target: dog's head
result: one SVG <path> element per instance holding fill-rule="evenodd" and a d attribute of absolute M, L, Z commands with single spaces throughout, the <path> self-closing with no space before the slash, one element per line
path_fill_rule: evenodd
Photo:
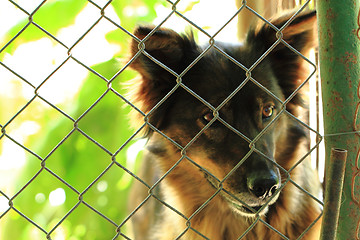
<path fill-rule="evenodd" d="M 245 42 L 239 45 L 233 44 L 215 43 L 211 46 L 199 47 L 191 35 L 181 35 L 169 29 L 162 28 L 138 27 L 134 34 L 142 42 L 133 40 L 131 48 L 134 59 L 131 66 L 142 75 L 131 87 L 132 99 L 137 107 L 146 115 L 141 116 L 141 123 L 147 122 L 146 135 L 149 139 L 149 149 L 161 159 L 161 164 L 168 168 L 178 160 L 180 155 L 186 156 L 194 162 L 193 166 L 212 187 L 223 187 L 222 196 L 232 209 L 245 216 L 254 216 L 254 212 L 261 209 L 260 214 L 266 213 L 268 205 L 274 203 L 279 195 L 282 167 L 286 169 L 293 164 L 288 162 L 294 147 L 288 141 L 295 145 L 305 136 L 304 131 L 294 125 L 294 120 L 290 123 L 288 113 L 298 115 L 297 106 L 303 105 L 300 94 L 294 92 L 306 78 L 303 66 L 304 59 L 295 52 L 306 54 L 314 45 L 315 12 L 299 15 L 278 34 L 271 25 L 264 23 L 250 31 Z M 288 14 L 271 20 L 272 25 L 281 29 L 293 14 Z M 171 160 L 177 152 L 178 159 Z M 272 49 L 270 53 L 264 54 L 268 49 Z"/>

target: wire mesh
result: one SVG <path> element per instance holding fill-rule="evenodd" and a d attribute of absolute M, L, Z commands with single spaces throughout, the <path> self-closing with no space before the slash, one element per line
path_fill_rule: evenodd
<path fill-rule="evenodd" d="M 54 232 L 69 219 L 69 216 L 75 215 L 78 208 L 85 207 L 113 226 L 115 231 L 112 239 L 131 239 L 129 234 L 124 231 L 124 227 L 140 209 L 152 199 L 154 199 L 184 219 L 186 223 L 184 230 L 176 239 L 180 239 L 189 230 L 195 231 L 201 239 L 207 239 L 206 234 L 198 231 L 191 225 L 192 219 L 208 205 L 211 200 L 221 192 L 226 192 L 231 195 L 222 185 L 250 155 L 254 152 L 272 161 L 269 157 L 256 148 L 256 143 L 282 115 L 286 115 L 317 135 L 318 141 L 290 170 L 286 170 L 278 164 L 274 163 L 287 177 L 278 191 L 282 190 L 286 184 L 292 184 L 298 188 L 321 205 L 321 200 L 309 193 L 291 179 L 291 173 L 312 151 L 316 149 L 322 140 L 321 134 L 286 110 L 286 106 L 310 80 L 317 70 L 315 65 L 285 41 L 282 37 L 282 31 L 288 26 L 295 16 L 307 7 L 309 0 L 302 4 L 297 13 L 280 30 L 260 14 L 251 8 L 243 1 L 240 8 L 233 14 L 229 14 L 228 21 L 224 23 L 220 29 L 213 34 L 209 34 L 206 30 L 192 21 L 184 14 L 177 10 L 177 6 L 181 1 L 167 1 L 170 7 L 168 16 L 156 26 L 150 34 L 143 39 L 139 39 L 113 20 L 106 13 L 106 9 L 113 1 L 107 1 L 102 7 L 94 1 L 87 1 L 99 10 L 99 15 L 76 41 L 70 45 L 63 42 L 50 32 L 36 23 L 36 14 L 44 6 L 46 1 L 40 2 L 36 8 L 30 12 L 26 10 L 16 1 L 8 1 L 24 13 L 28 19 L 28 23 L 17 32 L 0 50 L 0 54 L 6 51 L 17 38 L 31 27 L 35 27 L 53 41 L 62 46 L 67 55 L 39 84 L 35 84 L 28 80 L 10 66 L 0 61 L 0 65 L 5 69 L 15 75 L 31 88 L 33 92 L 32 96 L 21 109 L 16 112 L 8 121 L 0 124 L 1 129 L 0 142 L 10 140 L 38 160 L 38 171 L 14 194 L 8 194 L 0 189 L 0 196 L 5 197 L 9 207 L 0 214 L 0 222 L 13 212 L 43 233 L 45 239 L 53 239 Z M 179 74 L 156 59 L 145 51 L 146 42 L 156 30 L 160 28 L 168 19 L 175 15 L 180 18 L 203 34 L 208 38 L 209 44 L 202 52 L 184 71 Z M 89 34 L 102 21 L 106 21 L 114 26 L 139 43 L 139 52 L 110 78 L 104 76 L 82 60 L 76 57 L 73 51 Z M 105 90 L 77 119 L 41 95 L 41 89 L 55 74 L 63 69 L 68 61 L 74 61 L 87 71 L 103 80 L 107 86 Z M 240 13 L 245 10 L 249 11 L 261 21 L 268 25 L 277 32 L 277 40 L 249 69 L 215 45 L 215 37 Z M 185 90 L 206 106 L 213 112 L 214 118 L 183 147 L 158 129 L 149 121 L 149 117 L 164 104 L 167 100 L 178 89 Z M 143 112 L 123 94 L 113 88 L 112 83 L 138 58 L 140 54 L 144 54 L 171 74 L 176 77 L 176 84 L 148 113 Z M 201 166 L 187 155 L 187 150 L 215 121 L 219 121 L 229 129 L 243 139 L 248 142 L 250 151 L 239 162 L 223 179 L 219 179 L 211 172 Z M 182 78 L 210 50 L 215 50 L 235 64 L 246 72 L 246 80 L 240 85 L 218 106 L 213 106 L 190 88 L 183 83 Z M 128 169 L 126 165 L 119 162 L 116 157 L 147 127 L 158 133 L 180 150 L 182 156 L 167 172 L 158 179 L 154 185 L 150 185 L 134 172 Z M 94 138 L 83 129 L 79 124 L 106 98 L 109 93 L 113 93 L 119 99 L 143 116 L 144 122 L 121 146 L 114 151 L 109 149 Z M 205 202 L 190 216 L 186 216 L 161 198 L 155 193 L 156 189 L 169 174 L 183 161 L 189 161 L 219 183 L 217 189 L 209 199 Z M 79 190 L 60 176 L 57 172 L 48 167 L 52 155 L 61 148 L 69 138 L 76 134 L 80 134 L 106 154 L 111 160 L 104 170 L 83 190 Z M 278 114 L 254 139 L 250 139 L 221 118 L 219 112 L 243 87 L 247 82 L 252 82 L 275 100 L 281 103 L 281 110 Z M 35 101 L 40 101 L 48 107 L 54 110 L 67 120 L 72 125 L 46 156 L 39 155 L 30 147 L 26 146 L 8 133 L 9 126 Z M 14 203 L 19 197 L 43 172 L 47 172 L 53 178 L 57 179 L 78 198 L 71 209 L 63 216 L 59 218 L 51 228 L 46 228 L 26 215 L 21 208 L 16 207 Z M 306 80 L 284 101 L 283 101 L 252 77 L 251 73 L 278 44 L 283 44 L 298 55 L 312 66 L 313 70 Z M 110 174 L 115 167 L 120 169 L 147 188 L 149 193 L 138 206 L 129 213 L 125 219 L 114 221 L 88 201 L 85 201 L 84 195 L 98 184 L 105 175 Z M 264 224 L 282 239 L 289 238 L 257 215 L 253 223 L 238 239 L 244 239 L 256 224 Z M 311 227 L 310 225 L 307 230 L 300 235 L 300 239 Z M 237 199 L 241 204 L 246 205 L 241 199 Z"/>

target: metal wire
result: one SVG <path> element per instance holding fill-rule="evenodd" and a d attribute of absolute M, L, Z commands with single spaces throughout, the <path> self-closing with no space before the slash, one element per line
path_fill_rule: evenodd
<path fill-rule="evenodd" d="M 180 1 L 167 1 L 171 6 L 171 12 L 144 38 L 140 40 L 123 27 L 115 22 L 105 14 L 105 9 L 113 2 L 108 0 L 102 8 L 96 2 L 89 0 L 87 1 L 98 9 L 100 15 L 82 35 L 70 46 L 66 45 L 52 34 L 35 22 L 33 17 L 46 1 L 42 1 L 31 13 L 27 11 L 19 4 L 14 1 L 9 0 L 13 5 L 27 15 L 28 21 L 23 28 L 0 49 L 0 54 L 4 51 L 30 26 L 34 26 L 63 47 L 67 54 L 66 58 L 37 86 L 33 84 L 10 67 L 0 61 L 0 65 L 13 74 L 33 89 L 35 95 L 3 125 L 0 125 L 1 131 L 0 140 L 8 139 L 19 146 L 31 155 L 40 160 L 40 168 L 26 184 L 17 192 L 13 196 L 9 196 L 0 190 L 0 195 L 8 200 L 9 207 L 0 216 L 0 220 L 12 210 L 45 234 L 46 238 L 50 239 L 55 230 L 80 206 L 84 206 L 117 228 L 113 239 L 120 237 L 130 239 L 121 229 L 150 199 L 154 199 L 178 215 L 186 221 L 183 232 L 175 239 L 180 239 L 187 231 L 191 230 L 197 233 L 202 239 L 209 239 L 192 227 L 191 220 L 208 205 L 211 200 L 221 192 L 225 192 L 245 205 L 247 205 L 223 188 L 223 184 L 250 155 L 254 152 L 263 156 L 269 161 L 273 162 L 272 160 L 256 148 L 256 143 L 282 115 L 286 114 L 318 136 L 318 141 L 291 169 L 287 171 L 275 162 L 274 163 L 287 177 L 278 191 L 282 190 L 286 184 L 293 184 L 311 198 L 321 204 L 322 202 L 294 182 L 291 178 L 291 173 L 322 141 L 321 135 L 287 111 L 286 106 L 290 101 L 308 82 L 315 70 L 308 77 L 285 101 L 280 100 L 277 96 L 252 77 L 251 73 L 276 46 L 282 44 L 302 58 L 316 69 L 315 65 L 285 41 L 282 37 L 282 32 L 301 11 L 308 5 L 309 1 L 305 2 L 298 11 L 279 29 L 261 15 L 247 5 L 247 1 L 243 1 L 242 5 L 235 14 L 231 15 L 221 28 L 212 35 L 177 10 L 177 5 Z M 95 102 L 76 119 L 72 117 L 41 95 L 39 91 L 47 81 L 71 59 L 107 83 L 107 88 Z M 121 30 L 138 43 L 138 53 L 130 60 L 112 77 L 108 79 L 72 55 L 72 50 L 102 21 L 106 21 Z M 145 51 L 146 42 L 168 19 L 175 15 L 179 17 L 209 38 L 209 46 L 182 72 L 178 74 Z M 120 147 L 116 152 L 112 152 L 93 138 L 79 127 L 79 122 L 101 102 L 111 91 L 123 101 L 144 117 L 144 124 L 126 141 Z M 73 124 L 72 128 L 45 157 L 41 157 L 29 148 L 20 143 L 7 133 L 7 128 L 34 100 L 39 100 L 58 112 Z M 75 132 L 79 133 L 112 158 L 111 163 L 81 192 L 71 185 L 50 169 L 46 165 L 48 159 Z M 147 126 L 158 133 L 180 150 L 181 158 L 153 185 L 149 185 L 142 179 L 116 160 L 116 156 Z M 13 202 L 43 171 L 48 172 L 52 177 L 57 179 L 64 185 L 78 196 L 78 200 L 74 205 L 50 230 L 46 230 L 15 207 Z M 213 112 L 214 118 L 183 147 L 158 129 L 149 122 L 149 116 L 153 113 L 180 87 L 189 93 L 206 106 Z M 142 53 L 171 74 L 176 77 L 176 84 L 148 113 L 144 113 L 124 96 L 112 88 L 111 84 Z M 214 39 L 243 9 L 247 9 L 257 17 L 276 31 L 277 40 L 270 48 L 265 51 L 249 69 L 230 56 L 218 47 Z M 222 179 L 218 179 L 209 171 L 201 167 L 186 154 L 187 150 L 216 120 L 249 143 L 249 151 L 229 173 Z M 183 76 L 213 48 L 246 72 L 246 79 L 218 106 L 214 106 L 208 102 L 195 92 L 182 81 Z M 83 196 L 107 173 L 114 167 L 118 167 L 135 179 L 147 188 L 149 192 L 148 196 L 124 219 L 118 224 L 84 200 Z M 183 161 L 188 161 L 220 183 L 215 193 L 196 210 L 191 216 L 187 217 L 182 213 L 156 195 L 154 189 Z M 282 105 L 281 111 L 254 139 L 250 139 L 232 126 L 219 116 L 219 111 L 249 82 L 253 83 Z M 251 225 L 238 239 L 244 238 L 256 224 L 263 224 L 284 239 L 288 239 L 285 235 L 263 220 L 258 216 Z M 321 216 L 321 214 L 316 220 L 299 238 L 301 238 Z M 359 205 L 359 201 L 353 197 L 354 202 Z M 356 118 L 354 124 L 356 127 Z"/>

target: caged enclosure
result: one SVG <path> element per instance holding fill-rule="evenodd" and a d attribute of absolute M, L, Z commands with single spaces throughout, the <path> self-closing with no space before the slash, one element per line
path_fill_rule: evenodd
<path fill-rule="evenodd" d="M 289 185 L 303 193 L 321 209 L 323 208 L 322 194 L 313 194 L 303 189 L 296 180 L 295 171 L 303 165 L 306 159 L 311 157 L 311 168 L 318 171 L 321 182 L 324 177 L 324 137 L 320 81 L 316 69 L 318 57 L 317 48 L 311 48 L 309 56 L 304 56 L 291 46 L 301 39 L 288 39 L 282 33 L 298 32 L 291 27 L 297 23 L 296 17 L 315 9 L 315 1 L 286 0 L 250 1 L 180 0 L 176 1 L 164 0 L 86 0 L 0 1 L 0 239 L 88 239 L 158 239 L 155 234 L 159 224 L 151 225 L 152 221 L 163 212 L 162 208 L 181 219 L 180 230 L 173 239 L 189 239 L 190 233 L 196 239 L 210 239 L 206 232 L 196 229 L 196 218 L 214 202 L 228 192 L 227 181 L 253 153 L 272 160 L 256 148 L 260 138 L 284 115 L 303 127 L 310 140 L 305 151 L 300 154 L 293 165 L 286 169 L 275 163 L 282 181 L 272 190 L 268 201 L 259 207 L 240 202 L 252 217 L 250 226 L 234 238 L 249 240 L 261 225 L 276 239 L 292 239 L 288 230 L 281 229 L 266 220 L 262 213 L 277 195 L 282 196 L 283 192 Z M 247 82 L 256 84 L 261 91 L 277 101 L 278 107 L 271 106 L 265 109 L 265 115 L 275 112 L 277 116 L 257 135 L 249 138 L 223 119 L 221 124 L 247 142 L 248 150 L 233 169 L 229 169 L 225 176 L 219 177 L 191 155 L 191 150 L 217 121 L 221 121 L 221 108 L 242 89 L 241 83 L 233 93 L 223 97 L 224 102 L 216 105 L 201 98 L 196 89 L 186 85 L 187 72 L 206 59 L 207 51 L 216 51 L 242 71 Z M 177 136 L 171 137 L 158 125 L 154 124 L 153 119 L 174 93 L 186 90 L 201 104 L 211 110 L 211 114 L 203 118 L 209 123 L 184 143 L 179 144 Z M 185 162 L 214 179 L 210 181 L 215 191 L 189 215 L 163 197 L 165 191 L 161 187 L 174 170 Z M 257 67 L 279 45 L 286 45 L 288 40 L 289 51 L 299 57 L 304 65 L 304 74 L 295 90 L 282 99 L 256 80 Z M 161 27 L 190 35 L 204 47 L 182 73 L 159 55 L 146 53 L 152 45 L 152 38 Z M 147 75 L 138 68 L 139 60 L 144 56 L 163 71 L 173 76 L 173 89 L 165 89 L 166 93 L 149 108 L 144 110 L 142 103 L 130 96 L 131 83 Z M 273 31 L 274 45 L 269 45 L 263 55 L 259 55 L 253 65 L 247 66 L 226 54 L 219 47 L 224 42 L 245 42 L 249 28 L 259 23 Z M 142 160 L 152 139 L 144 137 L 156 134 L 181 152 L 174 166 L 159 174 L 155 163 Z M 291 101 L 297 99 L 300 93 L 309 104 L 308 111 L 293 116 Z M 322 210 L 301 231 L 295 234 L 297 238 L 307 237 L 321 222 Z M 280 24 L 270 20 L 274 15 L 295 8 L 288 20 Z M 152 27 L 153 31 L 135 32 L 139 25 Z M 152 170 L 143 170 L 143 165 L 150 165 Z M 144 90 L 145 94 L 151 96 L 151 91 Z"/>

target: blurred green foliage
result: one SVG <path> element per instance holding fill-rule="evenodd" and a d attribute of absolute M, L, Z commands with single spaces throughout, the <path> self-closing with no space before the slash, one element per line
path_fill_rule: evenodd
<path fill-rule="evenodd" d="M 51 239 L 89 240 L 96 239 L 112 239 L 116 234 L 116 226 L 111 221 L 119 226 L 128 214 L 126 206 L 129 187 L 132 177 L 123 170 L 118 164 L 134 169 L 134 163 L 129 163 L 126 157 L 129 148 L 136 140 L 132 140 L 126 146 L 122 146 L 135 131 L 130 128 L 128 118 L 130 108 L 117 94 L 125 94 L 123 83 L 134 77 L 134 72 L 126 68 L 112 83 L 115 93 L 107 88 L 107 82 L 91 71 L 83 82 L 78 93 L 71 99 L 56 106 L 76 121 L 76 125 L 72 120 L 53 108 L 45 107 L 43 101 L 37 97 L 4 129 L 9 130 L 18 122 L 35 121 L 41 129 L 26 139 L 24 145 L 35 154 L 25 151 L 26 161 L 20 173 L 6 190 L 0 189 L 9 198 L 18 193 L 13 200 L 14 207 L 46 231 L 51 233 Z M 86 5 L 94 5 L 86 1 L 62 0 L 53 0 L 45 3 L 32 17 L 33 21 L 55 37 L 64 28 L 74 24 L 76 18 Z M 131 32 L 137 22 L 151 22 L 156 16 L 155 7 L 160 1 L 150 0 L 115 0 L 110 4 L 119 18 L 122 27 Z M 0 218 L 0 239 L 46 239 L 46 234 L 12 209 Z M 131 37 L 120 29 L 107 33 L 106 40 L 121 47 L 115 52 L 112 59 L 89 67 L 108 80 L 112 78 L 126 63 L 128 47 Z M 0 53 L 0 62 L 4 59 L 6 54 L 11 54 L 23 44 L 43 38 L 51 38 L 41 31 L 33 31 L 26 27 L 30 21 L 26 18 L 11 28 L 1 42 L 0 49 L 4 46 L 26 26 L 24 31 Z M 3 127 L 30 99 L 20 94 L 14 100 L 0 95 L 0 123 Z M 64 189 L 66 199 L 59 205 L 50 204 L 51 193 L 58 189 Z M 85 205 L 90 206 L 111 220 L 108 221 Z M 137 14 L 136 8 L 148 9 L 145 13 Z M 5 136 L 0 141 L 0 151 L 4 146 Z M 135 10 L 129 15 L 125 10 Z M 120 231 L 126 231 L 127 223 Z M 75 124 L 84 134 L 74 128 Z M 44 169 L 40 158 L 44 159 Z M 97 142 L 91 141 L 89 137 Z M 24 151 L 19 147 L 19 151 Z"/>

